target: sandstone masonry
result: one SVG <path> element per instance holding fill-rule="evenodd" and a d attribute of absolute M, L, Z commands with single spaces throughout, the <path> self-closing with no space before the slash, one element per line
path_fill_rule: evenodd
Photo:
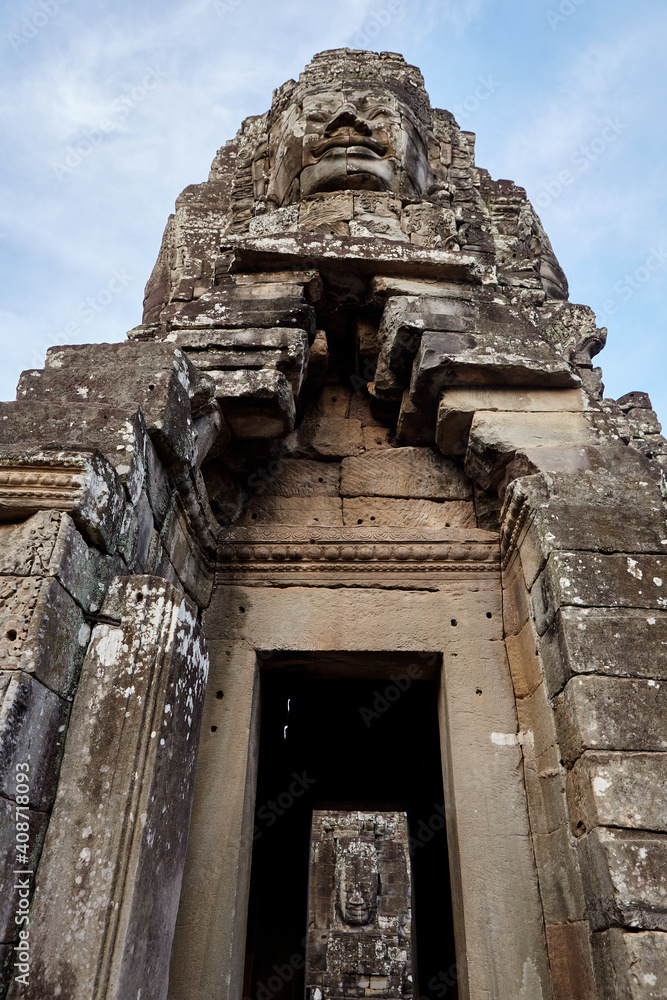
<path fill-rule="evenodd" d="M 123 343 L 51 348 L 43 370 L 23 372 L 14 402 L 0 404 L 0 808 L 2 997 L 77 1000 L 242 998 L 264 663 L 274 652 L 351 657 L 360 676 L 389 676 L 391 657 L 428 653 L 440 657 L 438 702 L 459 990 L 461 1000 L 655 1000 L 667 997 L 666 675 L 667 605 L 666 441 L 646 393 L 607 399 L 594 359 L 607 339 L 590 308 L 569 302 L 566 279 L 525 190 L 475 165 L 475 138 L 446 111 L 431 108 L 420 72 L 397 55 L 340 49 L 318 54 L 300 77 L 275 91 L 270 111 L 247 120 L 216 156 L 208 179 L 180 195 L 146 289 L 144 318 Z M 402 913 L 409 915 L 409 864 L 399 834 L 383 843 L 374 810 L 357 810 L 368 843 L 400 874 Z M 348 969 L 362 995 L 410 996 L 408 946 L 404 958 L 379 970 Z M 323 967 L 308 966 L 325 998 L 342 995 L 324 952 Z M 330 832 L 316 813 L 322 854 Z M 337 910 L 342 938 L 355 922 Z M 335 885 L 313 870 L 324 897 Z"/>

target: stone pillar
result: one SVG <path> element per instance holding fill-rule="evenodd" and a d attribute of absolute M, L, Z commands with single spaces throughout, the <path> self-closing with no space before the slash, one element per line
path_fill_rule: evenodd
<path fill-rule="evenodd" d="M 241 999 L 245 946 L 258 751 L 259 701 L 257 654 L 246 647 L 231 650 L 214 638 L 211 645 L 211 674 L 205 706 L 191 826 L 182 893 L 171 960 L 169 1000 Z"/>
<path fill-rule="evenodd" d="M 660 995 L 667 965 L 667 910 L 661 885 L 667 842 L 662 789 L 667 765 L 664 687 L 665 597 L 665 513 L 659 487 L 629 448 L 613 470 L 535 475 L 512 482 L 506 498 L 503 523 L 505 632 L 521 727 L 532 735 L 524 747 L 527 792 L 555 993 L 558 1000 L 600 997 L 646 1000 Z"/>
<path fill-rule="evenodd" d="M 9 997 L 31 1000 L 64 995 L 70 1000 L 124 1000 L 141 996 L 143 1000 L 162 1000 L 166 996 L 169 959 L 185 857 L 199 729 L 208 659 L 193 605 L 167 581 L 147 576 L 116 579 L 101 612 L 107 623 L 95 626 L 72 711 L 56 800 L 45 842 L 31 913 L 30 933 L 34 951 L 28 986 L 11 985 Z"/>

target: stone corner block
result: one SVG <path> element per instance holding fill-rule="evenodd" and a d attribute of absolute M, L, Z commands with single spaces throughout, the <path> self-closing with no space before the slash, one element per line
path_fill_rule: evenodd
<path fill-rule="evenodd" d="M 99 452 L 58 452 L 27 449 L 5 448 L 0 458 L 0 521 L 19 521 L 41 510 L 68 511 L 85 538 L 109 553 L 115 550 L 122 521 L 125 498 L 123 487 L 114 468 Z"/>
<path fill-rule="evenodd" d="M 629 831 L 598 827 L 578 841 L 582 874 L 589 918 L 593 930 L 605 930 L 613 926 L 627 927 L 636 930 L 667 930 L 667 901 L 664 888 L 664 873 L 667 862 L 667 836 L 641 831 Z"/>

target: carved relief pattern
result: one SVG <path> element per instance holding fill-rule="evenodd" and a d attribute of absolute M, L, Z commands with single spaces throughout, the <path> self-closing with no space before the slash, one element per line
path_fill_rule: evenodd
<path fill-rule="evenodd" d="M 30 624 L 40 593 L 43 582 L 42 578 L 29 576 L 24 578 L 8 577 L 0 577 L 0 669 L 19 668 L 23 646 L 28 635 Z"/>
<path fill-rule="evenodd" d="M 43 574 L 48 572 L 61 523 L 61 514 L 53 511 L 42 511 L 20 525 L 0 525 L 0 574 L 11 576 L 26 576 Z"/>
<path fill-rule="evenodd" d="M 218 552 L 218 570 L 223 573 L 240 573 L 251 570 L 284 570 L 288 568 L 318 572 L 328 570 L 357 572 L 372 571 L 374 563 L 383 572 L 436 572 L 456 570 L 497 571 L 499 556 L 497 543 L 484 540 L 470 540 L 470 532 L 460 532 L 461 538 L 446 538 L 447 532 L 424 531 L 426 538 L 417 543 L 406 529 L 283 529 L 268 527 L 251 529 L 237 529 L 227 534 L 236 540 L 222 542 Z"/>
<path fill-rule="evenodd" d="M 4 467 L 0 469 L 0 504 L 26 497 L 39 497 L 42 506 L 60 506 L 62 501 L 70 502 L 78 496 L 82 489 L 82 469 L 54 465 L 47 468 L 37 465 L 23 465 L 19 467 Z"/>

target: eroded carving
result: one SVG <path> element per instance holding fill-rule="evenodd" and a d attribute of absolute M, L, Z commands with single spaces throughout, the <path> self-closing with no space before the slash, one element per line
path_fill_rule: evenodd
<path fill-rule="evenodd" d="M 267 198 L 280 207 L 314 194 L 343 190 L 362 190 L 390 192 L 406 197 L 422 197 L 432 174 L 428 161 L 427 137 L 424 128 L 407 102 L 385 88 L 369 93 L 368 88 L 340 87 L 322 95 L 320 87 L 314 87 L 304 94 L 299 112 L 295 115 L 291 109 L 281 117 L 272 131 L 268 154 L 273 165 Z"/>
<path fill-rule="evenodd" d="M 316 810 L 313 814 L 307 963 L 306 980 L 314 998 L 373 996 L 379 998 L 411 998 L 413 994 L 412 951 L 411 872 L 408 849 L 407 817 L 404 813 L 325 810 Z"/>

